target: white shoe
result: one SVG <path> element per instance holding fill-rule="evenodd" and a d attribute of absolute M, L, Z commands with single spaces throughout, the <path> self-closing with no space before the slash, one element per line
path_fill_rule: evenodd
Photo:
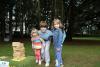
<path fill-rule="evenodd" d="M 41 60 L 39 60 L 39 65 L 41 65 Z"/>
<path fill-rule="evenodd" d="M 56 62 L 55 66 L 58 66 L 58 60 L 56 60 Z"/>
<path fill-rule="evenodd" d="M 61 67 L 64 67 L 63 63 L 62 65 L 61 63 Z"/>
<path fill-rule="evenodd" d="M 49 63 L 47 63 L 46 62 L 45 67 L 49 67 Z"/>
<path fill-rule="evenodd" d="M 38 63 L 38 60 L 36 60 L 36 63 Z"/>

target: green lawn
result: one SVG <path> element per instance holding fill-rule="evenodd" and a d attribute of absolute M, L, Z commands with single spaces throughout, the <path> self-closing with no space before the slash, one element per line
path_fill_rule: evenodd
<path fill-rule="evenodd" d="M 100 37 L 72 37 L 72 39 L 77 40 L 96 40 L 100 41 Z"/>
<path fill-rule="evenodd" d="M 84 45 L 80 43 L 80 46 L 78 43 L 78 45 L 75 43 L 76 44 L 72 43 L 65 43 L 63 47 L 63 53 L 64 67 L 100 67 L 100 47 L 99 43 L 98 45 L 96 44 L 92 45 L 84 44 Z M 35 60 L 34 55 L 31 48 L 31 43 L 29 42 L 25 42 L 26 58 L 25 60 L 17 62 L 16 60 L 16 62 L 11 60 L 12 58 L 12 52 L 13 54 L 12 50 L 12 46 L 11 43 L 0 43 L 0 57 L 5 56 L 7 57 L 3 59 L 0 59 L 1 60 L 9 61 L 10 63 L 10 67 L 44 67 L 44 63 L 43 62 L 41 66 L 37 66 L 39 65 L 35 64 Z M 50 67 L 55 67 L 54 62 L 54 53 L 53 48 L 51 45 L 50 52 L 51 56 L 51 60 Z"/>

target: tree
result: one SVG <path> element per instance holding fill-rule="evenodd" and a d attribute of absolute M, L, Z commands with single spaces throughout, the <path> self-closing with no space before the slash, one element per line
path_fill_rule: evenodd
<path fill-rule="evenodd" d="M 73 35 L 77 33 L 81 33 L 82 35 L 81 31 L 83 31 L 81 29 L 83 25 L 81 24 L 87 24 L 88 20 L 89 21 L 91 21 L 91 23 L 90 25 L 89 23 L 88 25 L 90 26 L 92 23 L 92 25 L 94 25 L 94 23 L 95 23 L 93 19 L 97 17 L 97 16 L 96 12 L 97 14 L 100 10 L 96 9 L 98 5 L 99 8 L 99 3 L 97 6 L 96 2 L 97 3 L 100 1 L 98 0 L 63 0 L 64 2 L 65 20 L 64 18 L 65 28 L 69 29 L 68 30 L 67 33 L 68 33 L 67 37 L 68 35 L 68 40 L 71 40 Z M 91 31 L 90 28 L 89 26 L 89 29 L 87 30 L 90 30 L 88 34 L 90 34 L 92 30 Z"/>

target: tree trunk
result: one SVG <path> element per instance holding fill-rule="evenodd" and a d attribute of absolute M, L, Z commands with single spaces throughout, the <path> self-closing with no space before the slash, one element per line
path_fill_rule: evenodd
<path fill-rule="evenodd" d="M 75 4 L 74 4 L 74 0 L 70 0 L 70 2 L 68 8 L 66 10 L 67 10 L 67 13 L 65 12 L 65 14 L 67 14 L 66 18 L 65 19 L 66 19 L 66 22 L 68 20 L 68 23 L 69 25 L 68 24 L 67 39 L 68 41 L 71 41 L 72 39 L 73 32 L 74 30 L 73 30 L 73 25 L 75 23 Z M 67 4 L 66 4 L 67 5 Z M 67 19 L 66 18 L 67 18 Z"/>

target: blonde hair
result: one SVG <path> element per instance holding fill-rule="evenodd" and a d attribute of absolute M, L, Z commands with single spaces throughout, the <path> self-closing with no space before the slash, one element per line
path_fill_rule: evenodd
<path fill-rule="evenodd" d="M 32 28 L 31 35 L 34 33 L 37 33 L 39 36 L 38 31 L 36 28 Z"/>
<path fill-rule="evenodd" d="M 45 21 L 40 21 L 40 27 L 47 27 L 47 22 Z"/>
<path fill-rule="evenodd" d="M 63 29 L 62 28 L 64 27 L 61 21 L 62 20 L 56 19 L 54 19 L 52 23 L 52 26 L 50 27 L 54 28 L 54 23 L 55 23 L 59 24 L 59 28 Z"/>

